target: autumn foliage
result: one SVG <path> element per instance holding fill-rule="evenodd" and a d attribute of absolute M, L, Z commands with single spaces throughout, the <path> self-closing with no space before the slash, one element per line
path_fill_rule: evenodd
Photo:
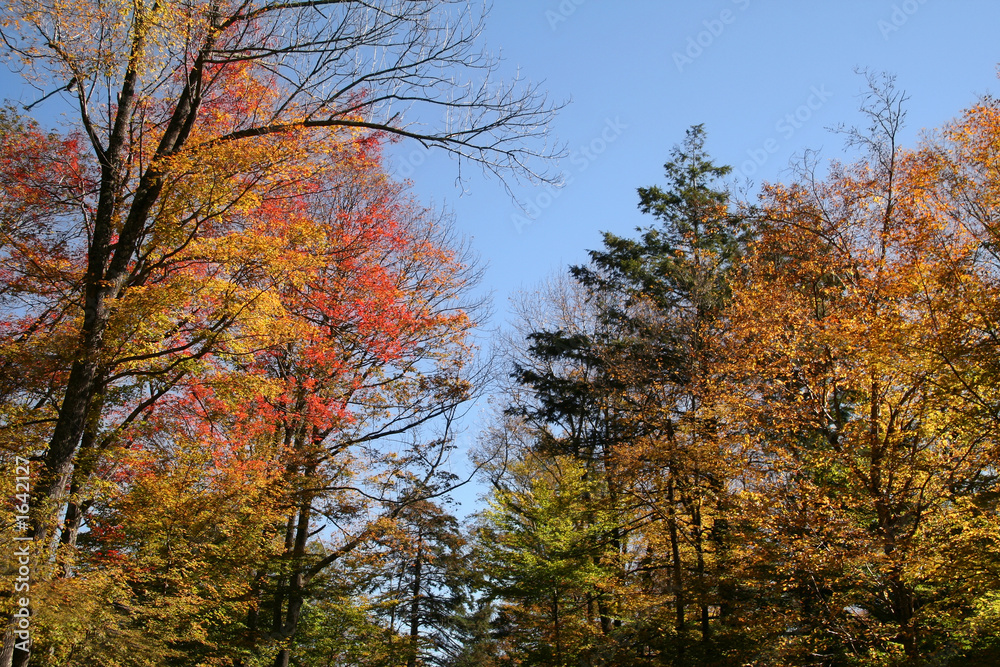
<path fill-rule="evenodd" d="M 0 476 L 0 491 L 14 509 L 0 520 L 0 542 L 8 555 L 0 592 L 1 667 L 127 665 L 442 667 L 656 665 L 993 665 L 1000 647 L 1000 476 L 997 469 L 1000 368 L 1000 103 L 987 97 L 911 149 L 899 145 L 904 96 L 874 79 L 863 110 L 870 126 L 847 133 L 854 153 L 842 162 L 805 164 L 789 182 L 765 184 L 751 202 L 729 188 L 729 169 L 709 159 L 704 127 L 692 127 L 664 164 L 665 185 L 639 188 L 639 209 L 654 221 L 631 239 L 607 233 L 588 261 L 521 301 L 513 331 L 498 345 L 508 376 L 498 382 L 477 359 L 476 261 L 444 215 L 424 206 L 390 175 L 386 154 L 397 140 L 415 139 L 500 173 L 531 174 L 523 140 L 542 135 L 550 110 L 531 88 L 446 82 L 452 67 L 490 74 L 496 62 L 470 50 L 479 27 L 460 1 L 98 3 L 16 0 L 0 11 L 0 38 L 27 75 L 74 105 L 75 129 L 53 132 L 11 107 L 0 111 L 0 461 L 18 474 Z M 497 418 L 481 433 L 476 464 L 490 485 L 483 509 L 462 525 L 448 495 L 462 482 L 449 467 L 462 405 L 493 387 Z M 403 100 L 441 116 L 444 128 L 413 124 L 392 107 Z"/>
<path fill-rule="evenodd" d="M 108 303 L 106 328 L 95 371 L 95 390 L 68 486 L 56 559 L 38 570 L 35 646 L 48 647 L 50 664 L 91 664 L 91 660 L 131 660 L 130 664 L 158 664 L 182 655 L 212 661 L 281 651 L 295 632 L 308 581 L 335 560 L 306 553 L 318 512 L 333 544 L 345 554 L 360 546 L 433 485 L 438 466 L 420 468 L 447 439 L 396 443 L 390 437 L 445 416 L 471 394 L 468 333 L 474 324 L 461 299 L 471 276 L 466 252 L 452 240 L 446 219 L 421 207 L 383 173 L 380 134 L 330 133 L 326 139 L 289 131 L 240 152 L 212 148 L 162 162 L 163 191 L 115 299 Z M 79 221 L 94 215 L 95 167 L 79 152 L 79 139 L 43 134 L 30 122 L 9 113 L 3 117 L 4 271 L 3 407 L 6 455 L 31 458 L 51 435 L 84 313 L 78 294 L 90 229 Z M 229 86 L 250 86 L 263 98 L 268 88 L 235 71 L 218 99 L 204 102 L 205 125 L 230 122 L 229 101 L 251 93 L 228 91 Z"/>
<path fill-rule="evenodd" d="M 515 347 L 510 408 L 487 443 L 516 452 L 517 463 L 495 470 L 497 490 L 481 520 L 482 548 L 502 563 L 493 576 L 498 605 L 499 654 L 512 664 L 911 665 L 992 663 L 996 648 L 997 528 L 996 316 L 998 311 L 996 201 L 997 103 L 987 98 L 912 151 L 896 145 L 902 122 L 901 95 L 889 85 L 875 85 L 865 103 L 871 128 L 850 133 L 850 145 L 862 149 L 857 161 L 804 170 L 796 182 L 766 185 L 753 205 L 734 201 L 715 182 L 727 172 L 707 161 L 701 127 L 693 128 L 666 167 L 669 188 L 640 188 L 640 208 L 659 220 L 634 240 L 608 235 L 590 264 L 572 269 L 576 285 L 562 288 L 525 314 L 526 344 Z"/>

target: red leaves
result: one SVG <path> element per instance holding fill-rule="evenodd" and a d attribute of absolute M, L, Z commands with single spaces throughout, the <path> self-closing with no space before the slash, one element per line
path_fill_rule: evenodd
<path fill-rule="evenodd" d="M 470 385 L 461 376 L 469 319 L 453 299 L 462 291 L 464 270 L 440 224 L 383 173 L 379 135 L 341 129 L 273 133 L 250 140 L 217 140 L 271 114 L 267 75 L 240 63 L 205 72 L 210 81 L 190 142 L 151 161 L 156 142 L 133 141 L 113 209 L 96 234 L 87 198 L 91 187 L 74 139 L 41 136 L 34 127 L 9 121 L 0 150 L 3 223 L 12 222 L 0 254 L 0 299 L 22 299 L 1 324 L 0 418 L 20 434 L 12 449 L 31 451 L 50 438 L 70 367 L 86 356 L 94 371 L 84 432 L 69 435 L 72 502 L 87 506 L 73 568 L 82 577 L 106 572 L 157 607 L 183 597 L 191 586 L 227 587 L 244 597 L 253 572 L 268 572 L 289 508 L 316 501 L 351 521 L 365 521 L 369 498 L 357 488 L 388 495 L 411 476 L 408 460 L 371 444 L 383 432 L 400 433 L 431 420 L 465 398 Z M 131 120 L 135 136 L 160 137 L 167 114 L 153 102 L 140 102 Z M 83 305 L 101 312 L 100 339 L 84 349 Z M 150 207 L 134 212 L 149 168 L 163 184 Z M 8 140 L 15 136 L 30 149 L 19 156 Z M 111 278 L 111 267 L 127 268 Z"/>
<path fill-rule="evenodd" d="M 94 189 L 93 174 L 81 154 L 77 137 L 62 138 L 53 134 L 43 135 L 34 123 L 22 120 L 8 112 L 0 111 L 0 216 L 2 235 L 0 246 L 0 297 L 23 299 L 25 303 L 34 303 L 37 297 L 49 298 L 64 294 L 79 277 L 82 266 L 81 246 L 85 230 L 76 225 L 73 216 L 92 207 L 88 197 Z"/>

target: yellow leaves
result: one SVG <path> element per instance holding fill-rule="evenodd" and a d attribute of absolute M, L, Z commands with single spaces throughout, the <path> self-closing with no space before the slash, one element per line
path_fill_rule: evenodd
<path fill-rule="evenodd" d="M 757 468 L 747 475 L 748 488 L 735 497 L 757 536 L 742 557 L 792 577 L 778 578 L 784 591 L 793 594 L 806 573 L 834 592 L 822 599 L 836 609 L 871 609 L 878 604 L 869 591 L 904 590 L 929 590 L 919 623 L 956 622 L 972 591 L 990 590 L 999 579 L 995 512 L 974 487 L 993 488 L 981 475 L 992 466 L 996 427 L 981 409 L 986 396 L 993 405 L 996 367 L 981 354 L 982 346 L 996 334 L 981 313 L 999 313 L 996 281 L 981 265 L 987 229 L 975 226 L 975 214 L 996 207 L 995 189 L 971 185 L 986 170 L 981 153 L 976 160 L 946 168 L 942 150 L 901 154 L 893 181 L 867 163 L 832 173 L 827 181 L 810 188 L 772 187 L 761 200 L 766 222 L 734 293 L 734 304 L 728 315 L 735 324 L 720 347 L 727 360 L 717 390 L 735 444 L 758 458 Z M 958 206 L 948 169 L 970 175 L 960 185 L 967 205 Z M 868 615 L 863 616 L 866 632 L 893 633 Z M 984 124 L 971 132 L 996 137 L 1000 127 Z M 963 132 L 953 140 L 965 142 L 969 135 Z"/>
<path fill-rule="evenodd" d="M 122 74 L 122 54 L 132 54 L 136 36 L 146 38 L 147 29 L 141 8 L 130 0 L 112 0 L 107 2 L 56 0 L 16 0 L 8 5 L 9 9 L 18 19 L 15 26 L 36 54 L 56 62 L 64 77 L 64 82 L 76 77 L 83 81 L 91 77 L 116 77 Z M 147 55 L 143 50 L 135 54 L 137 64 L 141 66 Z"/>

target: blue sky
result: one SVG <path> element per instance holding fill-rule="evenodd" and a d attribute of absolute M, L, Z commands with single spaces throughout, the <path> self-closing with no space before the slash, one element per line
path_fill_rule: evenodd
<path fill-rule="evenodd" d="M 789 161 L 806 149 L 819 149 L 825 158 L 844 157 L 844 138 L 827 130 L 836 125 L 861 123 L 859 94 L 865 85 L 856 68 L 892 73 L 910 97 L 904 144 L 914 144 L 923 130 L 937 127 L 998 86 L 1000 3 L 990 0 L 717 0 L 656 2 L 632 0 L 510 0 L 494 4 L 485 35 L 489 48 L 500 51 L 510 72 L 517 66 L 530 79 L 543 82 L 553 100 L 570 100 L 552 127 L 552 138 L 565 143 L 570 155 L 556 167 L 570 182 L 561 189 L 514 185 L 514 192 L 527 208 L 521 212 L 500 184 L 473 176 L 467 180 L 465 194 L 454 184 L 455 166 L 445 158 L 402 154 L 400 166 L 423 198 L 454 209 L 459 226 L 489 265 L 485 285 L 494 291 L 499 318 L 504 317 L 507 295 L 520 287 L 528 289 L 545 277 L 586 259 L 586 250 L 599 246 L 601 229 L 623 234 L 650 222 L 637 211 L 636 188 L 661 183 L 663 162 L 689 126 L 703 122 L 708 132 L 708 148 L 718 162 L 729 164 L 756 183 L 786 179 Z"/>

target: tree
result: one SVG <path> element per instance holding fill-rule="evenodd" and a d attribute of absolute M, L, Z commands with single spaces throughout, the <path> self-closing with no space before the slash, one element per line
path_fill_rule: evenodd
<path fill-rule="evenodd" d="M 384 560 L 372 575 L 371 592 L 378 595 L 376 604 L 389 641 L 390 660 L 412 667 L 419 665 L 447 665 L 459 648 L 459 624 L 471 599 L 471 577 L 463 561 L 468 555 L 467 545 L 456 518 L 448 513 L 445 508 L 430 501 L 412 503 L 397 517 L 392 526 L 380 540 L 385 550 Z"/>
<path fill-rule="evenodd" d="M 195 620 L 209 607 L 231 638 L 231 649 L 256 654 L 270 650 L 289 660 L 289 641 L 301 641 L 300 616 L 331 565 L 378 534 L 408 507 L 445 492 L 454 480 L 441 466 L 450 445 L 447 426 L 457 406 L 469 398 L 476 382 L 468 357 L 475 310 L 462 296 L 477 276 L 464 247 L 451 240 L 446 221 L 417 206 L 382 175 L 376 145 L 362 144 L 344 154 L 333 170 L 319 170 L 295 186 L 299 191 L 242 210 L 243 231 L 193 242 L 171 260 L 168 280 L 152 280 L 123 299 L 131 317 L 113 320 L 109 330 L 123 329 L 108 359 L 100 414 L 81 446 L 59 558 L 64 575 L 78 580 L 53 582 L 50 590 L 85 597 L 90 584 L 113 604 L 136 595 L 123 618 L 113 607 L 82 606 L 82 598 L 59 604 L 65 614 L 39 617 L 42 645 L 86 661 L 101 653 L 78 644 L 95 635 L 67 633 L 58 625 L 75 614 L 91 614 L 110 628 L 155 627 L 163 640 L 143 646 L 150 662 L 185 650 L 187 656 L 210 650 L 209 624 Z M 204 502 L 187 525 L 188 487 L 212 486 L 225 480 L 225 458 L 198 459 L 197 476 L 178 474 L 198 449 L 227 452 L 266 466 L 267 493 L 246 500 L 264 504 L 254 522 L 246 522 L 233 502 Z M 191 358 L 183 344 L 176 349 L 184 372 L 162 373 L 181 364 L 155 344 L 164 328 L 179 331 L 212 308 L 234 313 L 210 353 Z M 260 546 L 215 572 L 201 560 L 205 536 L 228 532 L 233 523 L 242 524 L 241 542 Z M 184 572 L 211 588 L 225 581 L 237 599 L 171 593 Z M 200 298 L 170 313 L 157 310 L 159 302 L 179 289 L 184 298 L 193 284 Z M 118 579 L 106 576 L 108 551 L 128 554 L 139 570 L 119 569 Z M 429 432 L 435 419 L 445 419 L 445 433 L 401 443 L 397 438 L 422 426 Z M 325 553 L 309 543 L 318 520 L 327 523 Z M 184 623 L 196 623 L 208 634 L 182 641 Z M 175 556 L 164 572 L 159 551 L 162 543 L 170 543 Z M 178 514 L 167 532 L 158 518 L 164 509 Z M 159 466 L 154 476 L 142 467 L 127 475 L 130 463 Z"/>
<path fill-rule="evenodd" d="M 731 274 L 747 239 L 743 217 L 733 210 L 728 191 L 716 183 L 730 172 L 730 167 L 714 165 L 705 149 L 706 132 L 700 124 L 687 130 L 684 142 L 671 151 L 671 160 L 664 165 L 667 187 L 639 188 L 639 210 L 654 217 L 658 224 L 644 229 L 638 241 L 605 234 L 603 250 L 591 251 L 591 264 L 572 268 L 573 275 L 600 294 L 609 307 L 603 316 L 614 320 L 627 344 L 625 354 L 609 361 L 613 374 L 644 399 L 632 413 L 638 436 L 622 458 L 623 474 L 633 482 L 627 484 L 666 529 L 674 603 L 678 650 L 683 654 L 687 630 L 687 608 L 692 600 L 699 600 L 701 642 L 706 645 L 711 637 L 710 606 L 720 607 L 717 585 L 722 572 L 718 542 L 725 519 L 727 489 L 731 475 L 725 462 L 727 455 L 715 433 L 711 378 L 718 359 L 712 344 L 727 325 L 723 312 L 729 303 Z M 694 567 L 684 565 L 684 543 L 693 545 Z M 716 582 L 709 583 L 714 565 Z"/>
<path fill-rule="evenodd" d="M 382 175 L 377 143 L 361 142 L 339 148 L 338 162 L 327 160 L 307 175 L 239 209 L 240 230 L 190 240 L 143 283 L 118 300 L 109 328 L 117 344 L 103 357 L 100 400 L 81 447 L 74 472 L 61 560 L 69 574 L 78 533 L 88 511 L 101 509 L 106 502 L 106 471 L 131 448 L 159 450 L 179 447 L 170 434 L 220 446 L 242 445 L 272 452 L 272 462 L 284 468 L 283 491 L 274 502 L 288 514 L 288 538 L 280 584 L 247 595 L 282 609 L 280 624 L 267 630 L 250 620 L 251 642 L 294 636 L 310 580 L 337 558 L 367 540 L 385 515 L 393 515 L 421 498 L 403 491 L 415 479 L 446 482 L 439 467 L 448 437 L 413 443 L 406 455 L 379 442 L 449 415 L 470 396 L 475 378 L 470 372 L 468 336 L 475 307 L 461 298 L 476 276 L 463 247 L 451 242 L 446 222 L 414 204 Z M 317 559 L 306 547 L 317 512 L 347 531 L 335 551 Z M 271 568 L 264 557 L 253 565 L 264 579 Z M 94 576 L 83 562 L 80 576 Z M 167 331 L 172 344 L 161 346 Z M 22 382 L 20 391 L 36 391 Z M 357 461 L 365 468 L 351 472 Z M 163 312 L 166 303 L 178 310 Z"/>
<path fill-rule="evenodd" d="M 62 577 L 32 588 L 39 600 L 33 619 L 33 663 L 62 666 L 104 664 L 161 665 L 224 662 L 262 652 L 247 631 L 246 618 L 258 608 L 252 589 L 261 566 L 279 557 L 282 545 L 276 526 L 282 518 L 280 463 L 276 449 L 248 450 L 241 442 L 208 441 L 198 429 L 185 431 L 177 421 L 155 424 L 171 429 L 153 445 L 119 451 L 98 470 L 104 493 L 93 494 L 72 577 Z"/>
<path fill-rule="evenodd" d="M 60 505 L 96 390 L 114 304 L 141 280 L 152 241 L 161 239 L 174 214 L 189 225 L 177 242 L 200 235 L 199 225 L 247 199 L 256 182 L 287 178 L 296 156 L 269 153 L 286 136 L 308 137 L 308 143 L 343 140 L 353 131 L 376 130 L 435 144 L 494 169 L 523 169 L 530 151 L 521 140 L 534 134 L 550 113 L 534 91 L 486 84 L 448 87 L 438 73 L 441 67 L 460 66 L 490 74 L 494 61 L 471 52 L 480 25 L 474 17 L 450 12 L 456 5 L 439 2 L 382 3 L 376 6 L 332 1 L 316 3 L 224 3 L 112 5 L 84 4 L 71 9 L 33 1 L 7 5 L 2 19 L 4 42 L 39 83 L 71 97 L 78 107 L 81 132 L 89 141 L 99 172 L 93 197 L 70 229 L 88 229 L 79 249 L 88 259 L 78 294 L 83 318 L 76 350 L 46 454 L 45 469 L 36 486 L 36 505 Z M 449 112 L 448 127 L 424 131 L 407 126 L 389 107 L 393 102 L 414 103 Z M 191 174 L 227 184 L 216 200 L 201 206 L 174 195 Z M 41 543 L 52 529 L 50 519 L 38 517 L 33 528 Z M 219 160 L 230 161 L 239 154 L 243 159 L 219 175 Z M 461 122 L 452 125 L 454 112 L 462 114 Z"/>
<path fill-rule="evenodd" d="M 79 233 L 65 228 L 65 220 L 77 215 L 91 187 L 93 176 L 79 147 L 79 138 L 43 134 L 36 125 L 6 108 L 0 115 L 0 192 L 2 196 L 2 286 L 0 293 L 4 315 L 3 328 L 2 391 L 5 424 L 18 424 L 21 428 L 4 430 L 8 453 L 30 451 L 36 442 L 46 438 L 49 414 L 40 414 L 65 380 L 64 371 L 73 334 L 72 324 L 66 315 L 68 294 L 81 266 L 73 251 Z"/>
<path fill-rule="evenodd" d="M 964 495 L 969 486 L 992 486 L 991 457 L 993 430 L 980 402 L 975 357 L 952 353 L 982 338 L 975 307 L 961 296 L 979 282 L 975 244 L 961 229 L 935 216 L 921 159 L 895 145 L 904 97 L 890 87 L 875 87 L 869 99 L 870 129 L 850 135 L 867 150 L 860 162 L 849 166 L 834 165 L 826 178 L 767 188 L 762 196 L 760 236 L 735 289 L 728 369 L 729 429 L 735 443 L 741 443 L 748 462 L 741 494 L 750 582 L 756 579 L 762 623 L 771 628 L 770 653 L 761 652 L 758 658 L 798 664 L 841 664 L 851 660 L 874 664 L 915 664 L 952 658 L 962 650 L 950 639 L 950 627 L 969 612 L 944 579 L 957 583 L 966 575 L 956 571 L 939 579 L 934 564 L 951 539 L 968 531 Z"/>
<path fill-rule="evenodd" d="M 103 420 L 102 402 L 112 378 L 122 380 L 106 357 L 115 344 L 114 322 L 122 304 L 138 302 L 153 272 L 167 273 L 176 255 L 211 238 L 223 238 L 244 223 L 241 214 L 262 200 L 278 201 L 322 163 L 322 156 L 360 139 L 379 140 L 373 133 L 410 138 L 442 148 L 497 173 L 532 173 L 526 159 L 544 154 L 524 142 L 540 135 L 551 111 L 533 87 L 491 84 L 496 61 L 473 50 L 481 20 L 452 2 L 309 2 L 83 4 L 70 7 L 31 0 L 6 5 L 0 20 L 4 43 L 30 80 L 49 92 L 67 97 L 77 108 L 80 137 L 87 141 L 92 178 L 84 192 L 65 199 L 74 209 L 50 209 L 41 223 L 62 237 L 61 251 L 85 261 L 76 267 L 70 290 L 38 305 L 31 315 L 43 319 L 59 312 L 70 329 L 69 368 L 34 409 L 6 425 L 15 431 L 21 424 L 44 425 L 44 464 L 34 485 L 32 529 L 41 562 L 56 525 L 54 515 L 64 505 L 76 457 L 89 427 Z M 240 300 L 211 311 L 184 338 L 184 357 L 194 364 L 211 354 Z M 146 340 L 162 354 L 189 322 L 182 316 Z M 453 67 L 470 73 L 469 85 L 450 83 L 440 72 Z M 134 420 L 159 398 L 155 392 L 124 419 Z M 426 121 L 444 111 L 444 125 L 419 127 L 413 121 Z M 170 362 L 165 369 L 178 382 L 188 369 Z M 404 119 L 394 104 L 417 105 Z M 54 423 L 36 413 L 42 409 L 55 412 Z"/>
<path fill-rule="evenodd" d="M 717 650 L 713 631 L 725 625 L 713 619 L 713 609 L 727 610 L 724 537 L 732 472 L 723 443 L 716 432 L 712 378 L 718 359 L 712 341 L 724 327 L 730 275 L 746 242 L 742 219 L 730 207 L 729 194 L 715 184 L 729 169 L 713 165 L 705 152 L 703 127 L 692 128 L 665 166 L 668 187 L 639 188 L 640 209 L 658 219 L 637 241 L 606 234 L 603 249 L 591 252 L 591 263 L 570 269 L 575 282 L 546 303 L 550 311 L 534 314 L 526 331 L 527 347 L 514 361 L 514 376 L 520 386 L 508 393 L 512 397 L 507 428 L 524 429 L 522 458 L 570 456 L 584 466 L 587 482 L 595 484 L 581 499 L 594 517 L 610 511 L 618 523 L 598 522 L 604 537 L 596 538 L 589 556 L 606 579 L 601 593 L 592 593 L 604 637 L 586 660 L 659 661 L 707 659 Z M 692 608 L 697 608 L 700 643 L 691 642 L 689 626 Z M 658 610 L 670 605 L 672 618 L 667 622 Z"/>
<path fill-rule="evenodd" d="M 600 507 L 593 499 L 604 496 L 601 480 L 587 471 L 583 461 L 563 455 L 552 457 L 536 457 L 518 462 L 492 495 L 489 509 L 482 514 L 477 541 L 484 558 L 491 588 L 489 595 L 501 601 L 495 622 L 499 651 L 509 662 L 559 666 L 578 664 L 604 664 L 605 658 L 617 655 L 610 623 L 603 623 L 601 617 L 612 613 L 619 619 L 627 613 L 621 602 L 628 598 L 624 582 L 618 580 L 620 564 L 609 538 L 621 519 L 614 507 Z"/>
<path fill-rule="evenodd" d="M 997 230 L 995 219 L 997 184 L 992 164 L 995 158 L 998 133 L 998 105 L 995 99 L 986 96 L 921 145 L 913 158 L 913 178 L 927 197 L 925 201 L 937 223 L 965 242 L 965 252 L 937 253 L 937 259 L 954 270 L 951 289 L 927 305 L 935 320 L 934 350 L 947 365 L 982 430 L 982 448 L 995 449 L 998 398 L 996 394 L 997 360 Z M 954 643 L 962 648 L 957 652 L 969 664 L 986 664 L 996 650 L 996 621 L 997 551 L 994 522 L 997 493 L 996 470 L 991 465 L 963 479 L 955 486 L 956 522 L 942 521 L 935 528 L 942 545 L 934 579 L 943 589 L 941 609 L 961 618 L 950 625 Z M 969 563 L 958 573 L 944 563 Z M 965 613 L 955 615 L 958 602 Z"/>

